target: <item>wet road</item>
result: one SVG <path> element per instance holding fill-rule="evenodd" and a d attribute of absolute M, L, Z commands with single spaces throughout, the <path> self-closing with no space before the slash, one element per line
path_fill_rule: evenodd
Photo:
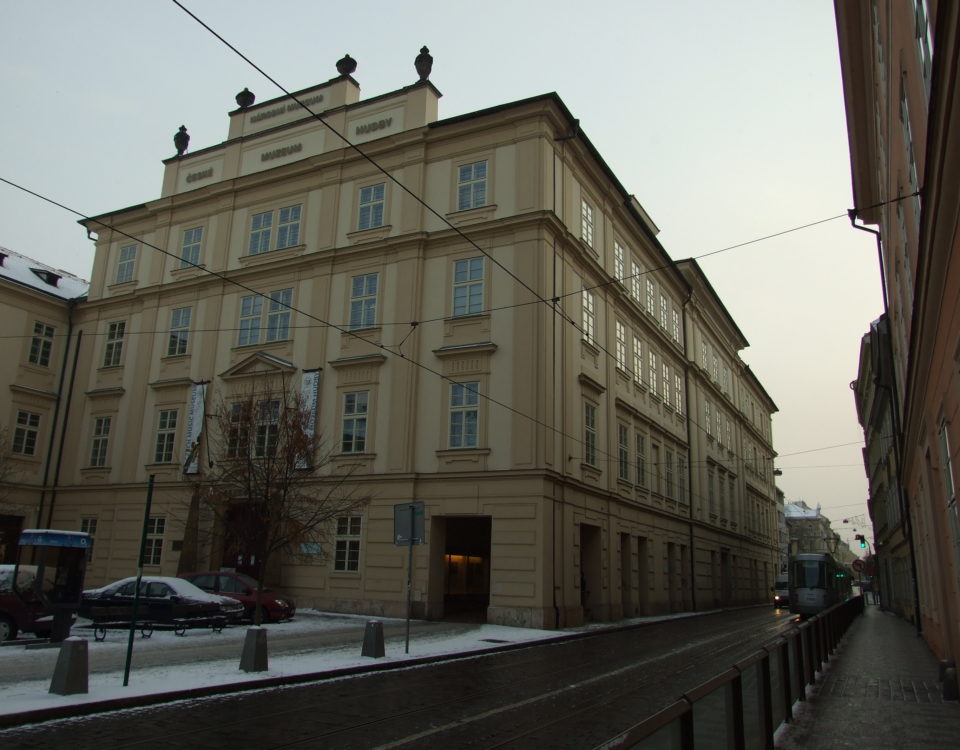
<path fill-rule="evenodd" d="M 3 748 L 232 748 L 587 748 L 596 746 L 675 700 L 681 694 L 770 642 L 790 624 L 789 617 L 766 607 L 669 621 L 500 653 L 343 679 L 73 719 L 0 732 Z"/>

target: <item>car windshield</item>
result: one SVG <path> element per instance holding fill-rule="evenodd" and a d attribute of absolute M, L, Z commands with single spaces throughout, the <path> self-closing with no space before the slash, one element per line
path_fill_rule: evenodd
<path fill-rule="evenodd" d="M 258 586 L 257 580 L 248 575 L 241 573 L 236 573 L 236 577 L 243 581 L 245 585 L 255 590 Z"/>

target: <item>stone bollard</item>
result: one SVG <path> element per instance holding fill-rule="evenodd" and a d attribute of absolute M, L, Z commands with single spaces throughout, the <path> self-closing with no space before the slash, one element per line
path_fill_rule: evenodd
<path fill-rule="evenodd" d="M 372 620 L 367 622 L 365 630 L 362 648 L 362 656 L 376 658 L 385 657 L 383 627 L 380 621 Z"/>
<path fill-rule="evenodd" d="M 62 642 L 49 691 L 50 693 L 62 695 L 83 694 L 88 693 L 88 642 L 84 639 L 77 637 L 68 637 Z"/>
<path fill-rule="evenodd" d="M 942 699 L 954 701 L 960 699 L 960 685 L 958 685 L 957 669 L 951 666 L 944 670 L 944 676 L 942 682 Z"/>
<path fill-rule="evenodd" d="M 248 672 L 254 672 L 267 671 L 268 665 L 267 632 L 264 628 L 251 627 L 247 629 L 239 669 Z"/>

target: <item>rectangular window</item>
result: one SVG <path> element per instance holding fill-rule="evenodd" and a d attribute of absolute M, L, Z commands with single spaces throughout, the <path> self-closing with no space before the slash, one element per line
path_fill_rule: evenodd
<path fill-rule="evenodd" d="M 727 503 L 725 494 L 726 478 L 725 472 L 719 471 L 717 473 L 717 490 L 718 502 L 717 502 L 719 514 L 723 519 L 727 517 Z"/>
<path fill-rule="evenodd" d="M 627 371 L 627 354 L 626 327 L 621 321 L 617 320 L 615 324 L 616 330 L 616 359 L 617 367 L 623 371 Z"/>
<path fill-rule="evenodd" d="M 369 391 L 357 391 L 345 393 L 344 400 L 341 447 L 342 453 L 361 453 L 365 452 L 367 424 Z"/>
<path fill-rule="evenodd" d="M 117 269 L 116 284 L 131 282 L 134 278 L 135 267 L 136 263 L 137 245 L 131 245 L 120 248 L 119 259 Z"/>
<path fill-rule="evenodd" d="M 712 413 L 711 404 L 708 400 L 704 402 L 704 428 L 707 435 L 711 437 L 713 436 L 712 427 Z"/>
<path fill-rule="evenodd" d="M 675 308 L 672 312 L 672 338 L 678 343 L 680 343 L 682 338 L 681 323 L 680 313 Z"/>
<path fill-rule="evenodd" d="M 203 227 L 197 227 L 184 231 L 180 260 L 180 268 L 192 267 L 199 264 L 201 244 L 202 243 Z"/>
<path fill-rule="evenodd" d="M 279 428 L 280 401 L 276 399 L 262 401 L 258 404 L 257 421 L 255 439 L 255 456 L 259 458 L 276 456 Z"/>
<path fill-rule="evenodd" d="M 479 386 L 479 381 L 451 385 L 450 398 L 449 448 L 474 448 L 478 446 Z"/>
<path fill-rule="evenodd" d="M 20 455 L 35 456 L 38 438 L 40 421 L 40 415 L 18 409 L 16 423 L 11 448 L 12 452 Z"/>
<path fill-rule="evenodd" d="M 96 417 L 94 420 L 94 427 L 92 437 L 90 460 L 90 467 L 103 467 L 107 465 L 106 463 L 109 444 L 109 438 L 112 421 L 112 417 Z"/>
<path fill-rule="evenodd" d="M 376 326 L 376 306 L 378 290 L 378 272 L 352 277 L 349 328 L 354 329 L 369 328 Z"/>
<path fill-rule="evenodd" d="M 251 218 L 251 226 L 249 246 L 249 255 L 255 255 L 294 246 L 300 243 L 300 227 L 302 211 L 301 204 L 281 208 L 276 211 L 270 211 L 254 214 Z M 277 230 L 274 235 L 274 225 Z"/>
<path fill-rule="evenodd" d="M 584 460 L 587 465 L 595 466 L 597 462 L 597 410 L 596 406 L 590 403 L 585 403 L 584 416 Z"/>
<path fill-rule="evenodd" d="M 484 257 L 477 257 L 454 262 L 453 287 L 453 316 L 461 316 L 481 313 L 483 309 Z"/>
<path fill-rule="evenodd" d="M 660 299 L 660 324 L 663 329 L 667 331 L 668 323 L 668 302 L 666 296 L 661 294 Z"/>
<path fill-rule="evenodd" d="M 267 309 L 266 342 L 288 340 L 289 332 L 292 301 L 292 288 L 270 292 Z"/>
<path fill-rule="evenodd" d="M 655 289 L 653 281 L 648 278 L 646 282 L 646 306 L 648 314 L 655 315 Z"/>
<path fill-rule="evenodd" d="M 594 247 L 594 226 L 593 207 L 586 201 L 582 199 L 581 206 L 581 239 L 590 247 Z"/>
<path fill-rule="evenodd" d="M 382 226 L 384 222 L 385 182 L 360 189 L 359 200 L 358 230 L 361 231 Z"/>
<path fill-rule="evenodd" d="M 645 436 L 638 432 L 635 435 L 636 467 L 636 483 L 642 487 L 646 487 L 647 482 L 646 471 L 646 443 Z"/>
<path fill-rule="evenodd" d="M 640 338 L 634 335 L 633 340 L 633 378 L 636 383 L 640 383 L 642 379 L 643 366 L 642 343 Z"/>
<path fill-rule="evenodd" d="M 334 570 L 354 572 L 359 570 L 359 563 L 362 522 L 360 516 L 338 517 L 335 541 Z"/>
<path fill-rule="evenodd" d="M 682 379 L 680 374 L 674 374 L 674 406 L 679 414 L 684 414 L 683 398 Z"/>
<path fill-rule="evenodd" d="M 34 330 L 28 357 L 28 361 L 32 364 L 44 367 L 49 366 L 55 328 L 51 326 L 35 320 Z"/>
<path fill-rule="evenodd" d="M 163 539 L 165 528 L 165 517 L 161 516 L 151 516 L 148 520 L 147 526 L 146 543 L 144 549 L 143 565 L 147 565 L 156 566 L 160 565 L 162 557 Z"/>
<path fill-rule="evenodd" d="M 664 493 L 667 498 L 674 499 L 674 455 L 672 451 L 667 450 L 665 453 L 664 480 Z"/>
<path fill-rule="evenodd" d="M 460 166 L 458 170 L 458 210 L 465 210 L 486 205 L 487 201 L 487 160 L 477 162 Z"/>
<path fill-rule="evenodd" d="M 641 304 L 642 292 L 642 278 L 643 272 L 641 266 L 635 262 L 632 263 L 631 288 L 631 297 L 639 304 Z"/>
<path fill-rule="evenodd" d="M 669 406 L 672 405 L 670 400 L 671 396 L 671 390 L 670 385 L 671 381 L 670 376 L 670 370 L 669 366 L 666 362 L 662 362 L 662 392 L 664 403 Z"/>
<path fill-rule="evenodd" d="M 591 344 L 595 344 L 595 298 L 592 292 L 585 289 L 582 292 L 582 332 L 584 340 Z"/>
<path fill-rule="evenodd" d="M 624 248 L 620 243 L 615 241 L 614 248 L 614 275 L 617 280 L 622 283 L 624 282 L 625 274 L 625 269 Z"/>
<path fill-rule="evenodd" d="M 300 226 L 302 205 L 294 205 L 288 207 L 280 208 L 278 213 L 277 234 L 277 240 L 276 249 L 282 249 L 295 246 L 300 244 Z"/>
<path fill-rule="evenodd" d="M 686 485 L 687 463 L 686 458 L 682 456 L 677 456 L 677 463 L 676 479 L 677 491 L 677 499 L 682 502 L 687 502 L 686 491 Z"/>
<path fill-rule="evenodd" d="M 261 328 L 265 296 L 267 301 L 266 329 L 265 342 L 281 341 L 289 338 L 289 331 L 292 300 L 292 289 L 271 291 L 268 295 L 250 295 L 241 298 L 241 306 L 239 324 L 238 346 L 259 344 L 261 340 Z"/>
<path fill-rule="evenodd" d="M 90 544 L 86 551 L 86 558 L 87 562 L 91 562 L 98 522 L 98 519 L 94 517 L 80 518 L 80 531 L 89 535 L 90 537 Z"/>
<path fill-rule="evenodd" d="M 176 435 L 178 413 L 176 409 L 159 411 L 154 463 L 173 463 L 174 447 Z"/>
<path fill-rule="evenodd" d="M 167 356 L 185 355 L 187 351 L 192 310 L 189 306 L 183 308 L 175 308 L 171 310 L 171 319 L 167 350 Z"/>
<path fill-rule="evenodd" d="M 118 366 L 121 364 L 122 356 L 123 342 L 125 331 L 125 322 L 113 322 L 108 325 L 104 352 L 103 367 Z"/>
<path fill-rule="evenodd" d="M 658 395 L 658 379 L 657 354 L 648 348 L 648 363 L 649 385 L 651 393 L 655 396 Z"/>
<path fill-rule="evenodd" d="M 271 243 L 273 216 L 272 211 L 252 215 L 249 251 L 250 256 L 269 252 L 271 248 Z"/>
<path fill-rule="evenodd" d="M 229 420 L 230 424 L 227 449 L 227 456 L 230 458 L 239 458 L 245 455 L 248 449 L 249 443 L 248 433 L 246 429 L 245 420 L 246 411 L 248 407 L 242 402 L 230 404 L 230 415 Z"/>
<path fill-rule="evenodd" d="M 627 426 L 622 424 L 617 424 L 618 434 L 618 478 L 625 481 L 629 481 L 630 476 L 629 463 L 629 430 Z"/>

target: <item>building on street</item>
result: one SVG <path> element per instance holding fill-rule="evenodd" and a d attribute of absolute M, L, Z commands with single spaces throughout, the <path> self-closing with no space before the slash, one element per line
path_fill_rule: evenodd
<path fill-rule="evenodd" d="M 413 550 L 413 615 L 437 619 L 466 610 L 492 623 L 553 628 L 640 615 L 766 601 L 780 561 L 771 420 L 777 406 L 738 354 L 748 343 L 695 261 L 674 262 L 657 239 L 658 229 L 636 198 L 624 188 L 557 95 L 548 94 L 446 119 L 438 117 L 440 93 L 427 78 L 365 100 L 346 66 L 339 76 L 309 89 L 258 104 L 248 90 L 238 95 L 223 142 L 190 149 L 182 128 L 175 156 L 165 160 L 161 196 L 83 221 L 97 246 L 88 295 L 72 311 L 74 331 L 83 333 L 73 386 L 61 391 L 70 427 L 63 441 L 52 526 L 96 530 L 87 581 L 97 585 L 132 572 L 149 476 L 155 479 L 145 571 L 173 575 L 189 567 L 242 569 L 294 593 L 301 607 L 400 617 L 405 609 L 407 549 L 394 544 L 394 505 L 423 502 L 426 542 Z M 331 525 L 326 543 L 295 548 L 266 570 L 243 548 L 204 543 L 203 528 L 215 522 L 191 505 L 208 470 L 210 415 L 218 404 L 270 377 L 309 393 L 317 424 L 333 450 L 328 471 L 373 498 L 366 508 Z"/>

